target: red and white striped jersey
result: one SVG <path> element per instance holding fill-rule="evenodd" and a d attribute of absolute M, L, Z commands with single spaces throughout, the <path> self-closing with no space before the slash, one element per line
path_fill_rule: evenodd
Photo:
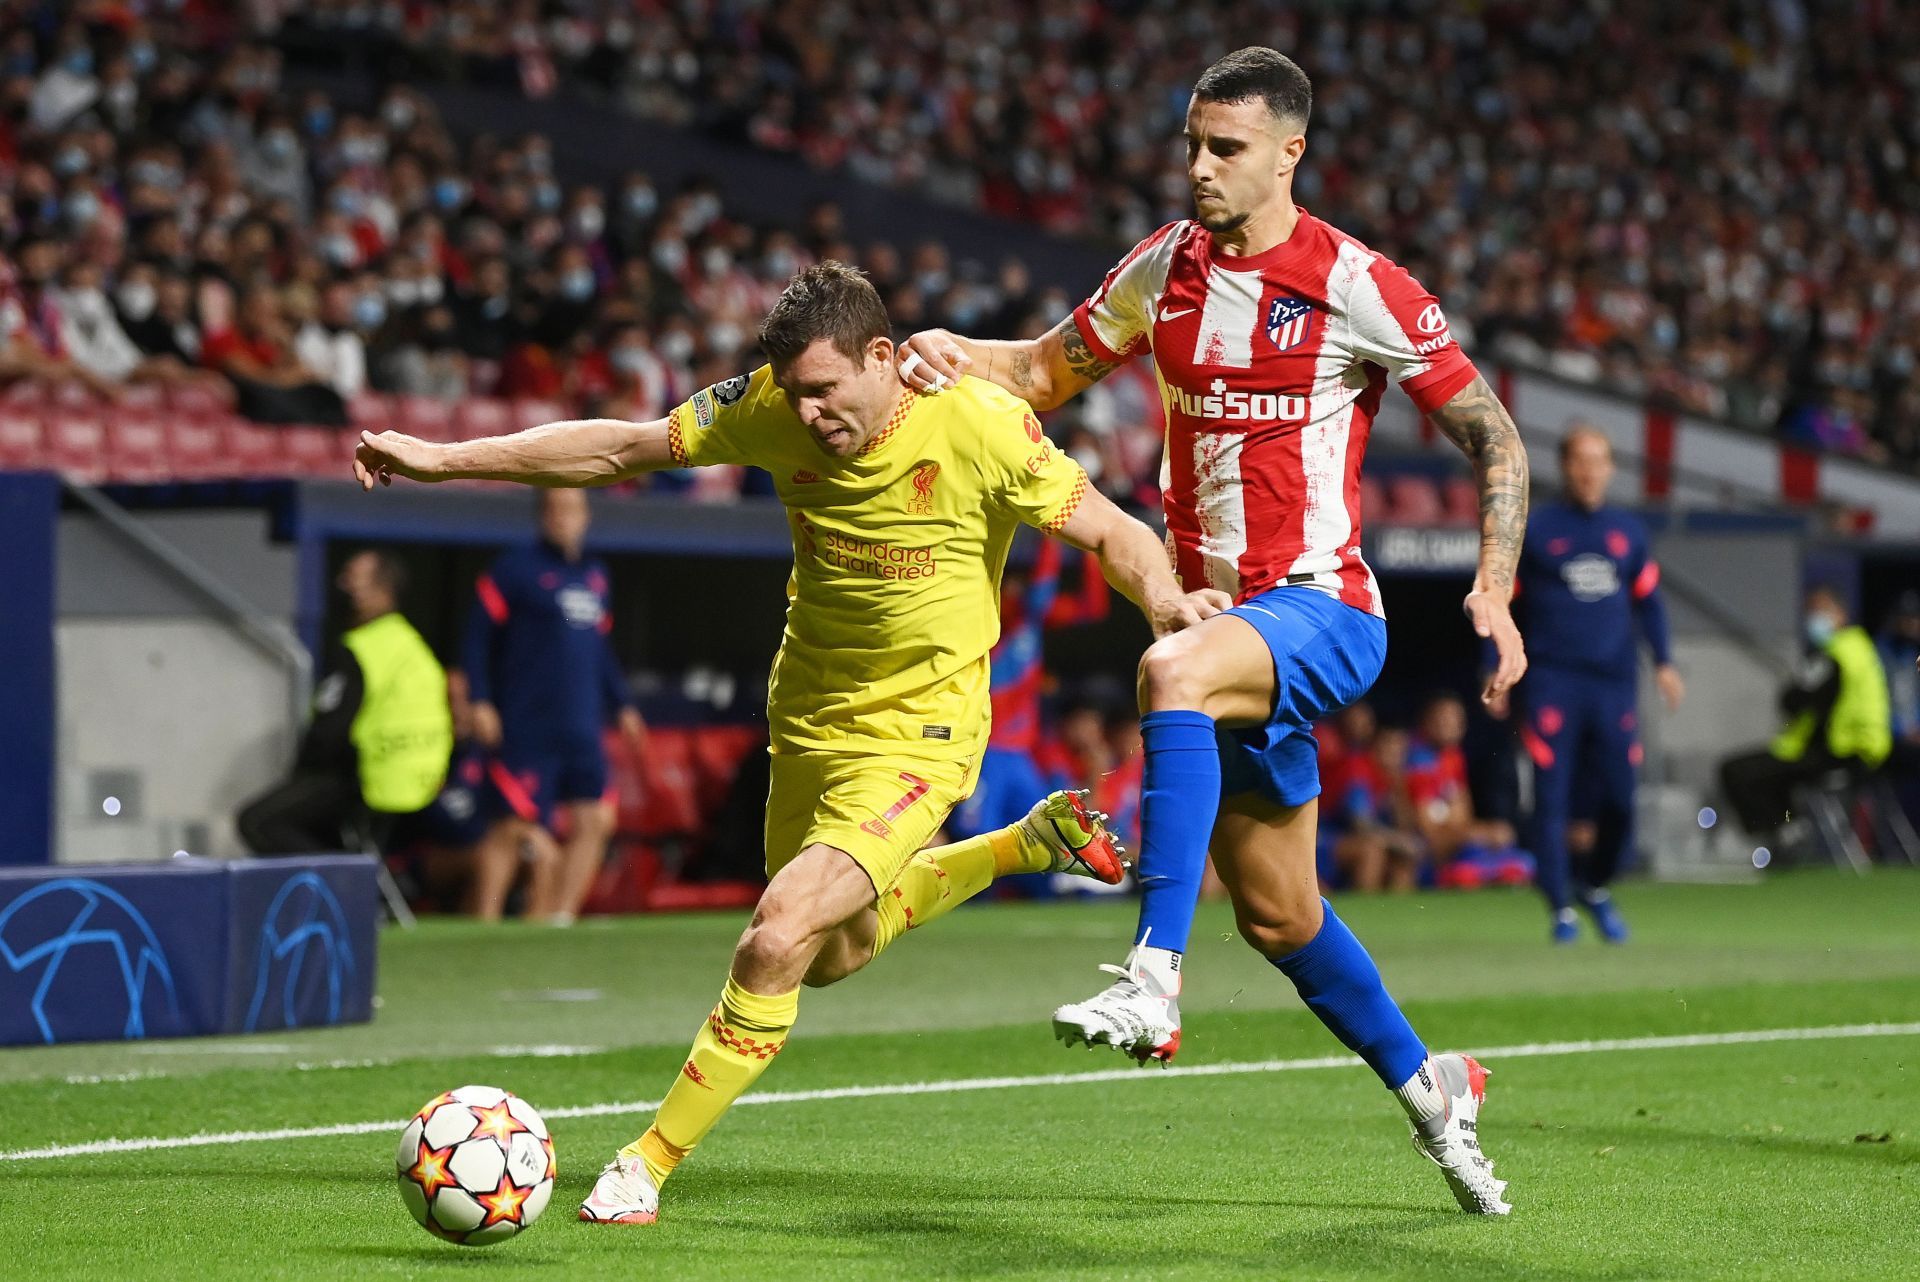
<path fill-rule="evenodd" d="M 1250 258 L 1215 254 L 1205 228 L 1191 220 L 1170 224 L 1137 245 L 1073 316 L 1092 351 L 1108 362 L 1151 352 L 1167 413 L 1161 488 L 1176 570 L 1188 590 L 1212 586 L 1241 601 L 1282 583 L 1310 586 L 1384 618 L 1377 585 L 1361 554 L 1360 470 L 1371 427 L 1390 373 L 1425 413 L 1443 404 L 1476 376 L 1436 300 L 1403 269 L 1303 210 L 1290 239 Z"/>

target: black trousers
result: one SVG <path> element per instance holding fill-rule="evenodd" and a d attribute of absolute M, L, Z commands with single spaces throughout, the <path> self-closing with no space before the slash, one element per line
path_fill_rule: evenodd
<path fill-rule="evenodd" d="M 332 852 L 359 848 L 360 840 L 348 834 L 364 824 L 366 813 L 356 778 L 332 774 L 299 773 L 248 803 L 239 813 L 235 822 L 242 840 L 255 855 L 287 855 Z"/>
<path fill-rule="evenodd" d="M 1780 761 L 1763 750 L 1727 758 L 1720 764 L 1719 775 L 1722 789 L 1744 828 L 1751 835 L 1760 836 L 1775 832 L 1786 820 L 1794 789 L 1820 780 L 1838 767 L 1849 766 L 1848 762 L 1822 756 L 1795 762 Z"/>

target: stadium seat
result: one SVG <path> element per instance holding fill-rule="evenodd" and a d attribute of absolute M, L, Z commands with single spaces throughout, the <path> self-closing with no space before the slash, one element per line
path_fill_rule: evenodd
<path fill-rule="evenodd" d="M 1429 526 L 1442 524 L 1444 509 L 1438 488 L 1432 479 L 1417 475 L 1402 475 L 1387 481 L 1387 492 L 1393 523 L 1414 526 Z"/>
<path fill-rule="evenodd" d="M 192 415 L 218 415 L 230 412 L 227 404 L 207 387 L 199 385 L 172 385 L 167 388 L 164 399 L 166 407 L 175 412 Z"/>
<path fill-rule="evenodd" d="M 347 400 L 348 415 L 353 428 L 379 432 L 396 427 L 394 408 L 389 397 L 376 391 L 363 390 Z"/>
<path fill-rule="evenodd" d="M 107 421 L 105 437 L 105 457 L 108 479 L 120 483 L 153 483 L 174 479 L 169 453 L 165 419 L 153 414 L 124 412 L 116 411 Z"/>
<path fill-rule="evenodd" d="M 208 416 L 172 415 L 165 422 L 169 468 L 175 478 L 184 481 L 205 480 L 235 475 L 236 469 L 227 451 L 225 419 Z"/>
<path fill-rule="evenodd" d="M 287 459 L 283 474 L 302 478 L 325 479 L 344 479 L 350 475 L 347 452 L 339 429 L 321 426 L 298 425 L 274 429 L 281 440 Z"/>
<path fill-rule="evenodd" d="M 227 430 L 227 448 L 230 459 L 229 474 L 236 477 L 253 478 L 267 478 L 287 475 L 290 463 L 277 430 L 244 420 L 235 420 Z"/>
<path fill-rule="evenodd" d="M 38 410 L 18 407 L 10 403 L 0 403 L 0 470 L 31 470 L 47 466 L 42 420 Z"/>
<path fill-rule="evenodd" d="M 8 385 L 0 394 L 0 405 L 12 409 L 42 412 L 51 406 L 51 399 L 46 385 L 30 379 L 22 379 Z"/>
<path fill-rule="evenodd" d="M 1363 525 L 1386 521 L 1389 514 L 1384 490 L 1379 481 L 1370 476 L 1362 475 L 1359 484 L 1360 510 Z"/>
<path fill-rule="evenodd" d="M 764 750 L 767 738 L 765 729 L 750 725 L 714 725 L 697 727 L 691 733 L 691 755 L 695 776 L 696 790 L 702 813 L 709 818 L 717 814 L 729 791 L 744 759 L 754 750 Z"/>
<path fill-rule="evenodd" d="M 504 435 L 515 431 L 517 427 L 509 403 L 496 398 L 474 397 L 462 401 L 458 404 L 455 417 L 455 434 L 458 439 L 467 440 L 488 436 Z"/>
<path fill-rule="evenodd" d="M 624 835 L 652 838 L 690 835 L 700 830 L 702 818 L 689 733 L 683 729 L 655 729 L 649 732 L 646 762 L 635 760 L 622 736 L 609 734 L 606 744 L 616 801 L 616 830 Z"/>
<path fill-rule="evenodd" d="M 425 440 L 446 441 L 454 440 L 454 403 L 433 397 L 403 395 L 392 397 L 393 427 L 397 430 Z"/>
<path fill-rule="evenodd" d="M 524 398 L 513 401 L 511 409 L 513 430 L 521 430 L 551 422 L 568 419 L 573 416 L 565 405 L 557 402 L 535 399 Z"/>
<path fill-rule="evenodd" d="M 152 384 L 136 384 L 121 386 L 121 399 L 112 407 L 117 412 L 132 411 L 158 415 L 167 408 L 165 393 L 162 387 Z"/>
<path fill-rule="evenodd" d="M 106 425 L 101 415 L 57 410 L 48 416 L 45 426 L 48 464 L 73 481 L 96 484 L 106 480 L 108 475 Z"/>
<path fill-rule="evenodd" d="M 1443 520 L 1448 525 L 1475 527 L 1479 526 L 1479 495 L 1477 483 L 1469 477 L 1449 477 L 1442 485 Z"/>

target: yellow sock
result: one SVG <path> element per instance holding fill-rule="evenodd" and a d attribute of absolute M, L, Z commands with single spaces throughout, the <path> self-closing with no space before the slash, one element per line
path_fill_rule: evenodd
<path fill-rule="evenodd" d="M 1039 872 L 1052 868 L 1053 851 L 1027 831 L 1023 824 L 1018 823 L 952 844 L 919 851 L 903 868 L 890 887 L 877 898 L 879 922 L 874 947 L 875 957 L 908 930 L 920 927 L 982 891 L 997 877 L 1016 873 Z"/>
<path fill-rule="evenodd" d="M 667 1094 L 649 1130 L 620 1151 L 623 1156 L 640 1156 L 658 1187 L 716 1123 L 736 1099 L 750 1087 L 784 1045 L 797 1016 L 798 990 L 770 997 L 748 992 L 729 975 L 720 1000 L 696 1038 L 683 1070 Z"/>

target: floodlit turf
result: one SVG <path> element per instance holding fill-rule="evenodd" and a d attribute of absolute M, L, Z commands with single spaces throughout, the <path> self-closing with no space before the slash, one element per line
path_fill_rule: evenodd
<path fill-rule="evenodd" d="M 0 1162 L 0 1232 L 8 1278 L 705 1277 L 1115 1276 L 1388 1279 L 1912 1278 L 1920 1245 L 1920 1035 L 1497 1058 L 1481 1137 L 1513 1184 L 1510 1221 L 1460 1215 L 1370 1074 L 1352 1067 L 1182 1076 L 1141 1069 L 1117 1081 L 742 1107 L 668 1187 L 661 1225 L 648 1229 L 589 1228 L 570 1219 L 602 1161 L 645 1122 L 640 1112 L 555 1120 L 562 1178 L 546 1222 L 508 1245 L 469 1251 L 432 1241 L 408 1220 L 392 1187 L 390 1154 L 399 1119 L 441 1088 L 484 1080 L 555 1110 L 657 1098 L 714 995 L 737 918 L 618 922 L 565 932 L 438 923 L 383 939 L 380 1016 L 368 1027 L 214 1041 L 0 1051 L 1 1152 L 99 1140 L 395 1120 L 376 1134 Z M 1628 887 L 1620 897 L 1638 933 L 1627 949 L 1549 949 L 1535 901 L 1510 894 L 1343 902 L 1341 907 L 1433 1043 L 1466 1047 L 1920 1020 L 1920 876 L 1880 873 L 1864 881 L 1810 873 L 1742 887 Z M 799 1034 L 761 1085 L 771 1092 L 1114 1069 L 1106 1054 L 1055 1049 L 1044 1030 L 1050 1004 L 1091 990 L 1131 920 L 1129 903 L 989 907 L 966 911 L 905 942 L 870 974 L 803 999 Z M 1272 971 L 1224 937 L 1225 913 L 1208 907 L 1190 960 L 1184 1066 L 1319 1057 L 1338 1050 Z"/>

